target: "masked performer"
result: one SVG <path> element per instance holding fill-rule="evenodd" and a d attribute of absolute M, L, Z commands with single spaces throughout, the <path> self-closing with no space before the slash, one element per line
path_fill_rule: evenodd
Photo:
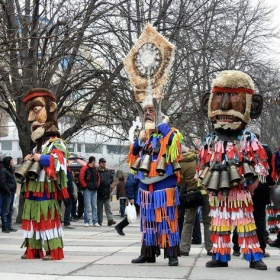
<path fill-rule="evenodd" d="M 65 142 L 59 136 L 57 120 L 57 109 L 56 99 L 54 95 L 51 91 L 40 88 L 29 90 L 25 95 L 23 101 L 28 114 L 28 120 L 31 124 L 31 140 L 37 144 L 32 155 L 26 155 L 24 164 L 28 164 L 31 162 L 32 166 L 27 174 L 22 188 L 25 200 L 22 220 L 22 224 L 25 240 L 22 246 L 27 248 L 21 259 L 28 259 L 41 258 L 44 260 L 58 260 L 64 257 L 63 250 L 61 216 L 60 208 L 58 202 L 59 199 L 68 198 L 67 185 L 67 164 L 68 152 Z M 38 176 L 34 176 L 30 171 L 37 166 L 38 170 Z"/>
<path fill-rule="evenodd" d="M 200 184 L 209 191 L 210 215 L 212 219 L 210 228 L 212 232 L 211 238 L 213 242 L 213 259 L 206 263 L 206 267 L 227 267 L 230 259 L 231 242 L 230 234 L 235 226 L 238 234 L 238 242 L 241 248 L 241 252 L 246 260 L 250 262 L 249 267 L 261 270 L 266 270 L 268 266 L 262 261 L 263 255 L 257 236 L 253 212 L 252 196 L 259 183 L 265 181 L 269 167 L 267 160 L 267 155 L 258 138 L 245 127 L 250 122 L 250 118 L 256 118 L 261 114 L 262 106 L 262 97 L 255 94 L 253 81 L 250 76 L 240 71 L 230 70 L 223 71 L 213 80 L 211 93 L 204 96 L 202 100 L 203 107 L 206 113 L 208 107 L 208 117 L 211 121 L 215 131 L 204 137 L 200 150 L 196 176 L 201 178 Z"/>
<path fill-rule="evenodd" d="M 136 171 L 135 177 L 140 179 L 137 203 L 140 207 L 142 239 L 141 255 L 137 258 L 132 260 L 132 263 L 155 263 L 155 257 L 160 255 L 160 248 L 164 248 L 164 258 L 169 258 L 169 266 L 178 266 L 178 257 L 180 254 L 180 250 L 179 246 L 180 242 L 178 224 L 178 213 L 177 206 L 179 202 L 177 184 L 180 175 L 177 166 L 180 157 L 182 136 L 178 130 L 170 127 L 168 124 L 168 117 L 163 115 L 160 108 L 163 86 L 167 78 L 174 47 L 149 24 L 147 24 L 137 43 L 132 49 L 124 62 L 128 75 L 133 86 L 136 99 L 140 104 L 139 110 L 143 121 L 143 128 L 135 140 L 129 155 L 129 162 L 132 169 Z"/>

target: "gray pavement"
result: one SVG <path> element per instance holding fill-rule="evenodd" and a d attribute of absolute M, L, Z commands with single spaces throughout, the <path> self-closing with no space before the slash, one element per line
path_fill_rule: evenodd
<path fill-rule="evenodd" d="M 87 228 L 83 227 L 83 220 L 71 223 L 77 228 L 64 230 L 64 249 L 65 259 L 58 261 L 23 260 L 19 257 L 25 252 L 20 247 L 23 240 L 20 225 L 15 224 L 14 227 L 19 228 L 18 232 L 9 234 L 0 232 L 0 280 L 25 280 L 29 279 L 44 280 L 75 280 L 84 279 L 88 280 L 99 279 L 124 279 L 128 280 L 137 279 L 178 279 L 201 280 L 253 280 L 265 278 L 271 280 L 280 279 L 280 272 L 276 271 L 276 266 L 280 264 L 279 248 L 268 247 L 266 251 L 270 253 L 271 257 L 263 259 L 268 266 L 268 271 L 259 271 L 249 268 L 249 263 L 239 258 L 233 256 L 228 268 L 206 268 L 205 263 L 210 259 L 202 245 L 192 245 L 190 256 L 179 258 L 179 267 L 168 267 L 168 259 L 164 259 L 162 255 L 157 258 L 155 264 L 131 264 L 131 259 L 139 256 L 141 243 L 141 235 L 139 231 L 139 221 L 124 228 L 125 236 L 119 236 L 113 227 L 110 227 L 105 223 L 106 219 L 104 216 L 104 225 L 99 228 L 91 226 Z M 117 222 L 121 221 L 118 212 L 118 201 L 112 203 L 114 218 Z M 275 239 L 277 235 L 271 234 L 270 238 Z"/>

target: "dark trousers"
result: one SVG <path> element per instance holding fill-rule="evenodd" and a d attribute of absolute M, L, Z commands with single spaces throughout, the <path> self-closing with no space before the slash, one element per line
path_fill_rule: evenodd
<path fill-rule="evenodd" d="M 197 214 L 194 222 L 194 226 L 192 234 L 192 242 L 197 243 L 202 243 L 201 231 L 199 215 Z M 181 203 L 178 207 L 178 216 L 179 234 L 179 235 L 181 239 L 182 228 L 183 230 L 184 218 L 186 209 Z"/>
<path fill-rule="evenodd" d="M 192 236 L 192 242 L 194 243 L 201 244 L 202 242 L 201 231 L 199 215 L 197 214 L 194 222 L 194 226 Z"/>
<path fill-rule="evenodd" d="M 4 231 L 12 228 L 12 222 L 13 208 L 14 198 L 14 194 L 2 194 L 2 202 L 1 213 L 2 227 L 2 231 Z"/>
<path fill-rule="evenodd" d="M 78 217 L 77 214 L 77 200 L 76 200 L 73 198 L 71 198 L 72 202 L 71 215 L 72 218 L 77 218 Z"/>
<path fill-rule="evenodd" d="M 72 202 L 71 198 L 68 198 L 63 200 L 65 206 L 64 219 L 64 226 L 67 226 L 71 224 L 71 216 Z"/>
<path fill-rule="evenodd" d="M 78 213 L 78 218 L 81 218 L 83 216 L 84 212 L 84 198 L 83 193 L 82 191 L 78 191 L 78 211 L 77 215 Z"/>
<path fill-rule="evenodd" d="M 125 211 L 126 202 L 126 198 L 122 199 L 123 198 L 119 199 L 120 205 L 120 211 L 121 217 L 124 217 Z"/>

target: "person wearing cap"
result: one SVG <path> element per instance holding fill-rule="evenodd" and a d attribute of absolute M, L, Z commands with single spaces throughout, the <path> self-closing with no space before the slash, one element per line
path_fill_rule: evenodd
<path fill-rule="evenodd" d="M 12 229 L 12 224 L 13 206 L 15 194 L 17 186 L 13 170 L 14 161 L 12 157 L 10 156 L 5 156 L 3 159 L 3 166 L 0 170 L 0 179 L 1 177 L 0 186 L 0 191 L 2 198 L 1 212 L 2 228 L 2 232 L 5 233 L 15 232 L 18 230 L 13 228 Z"/>
<path fill-rule="evenodd" d="M 212 260 L 206 263 L 207 268 L 227 267 L 231 257 L 231 242 L 230 235 L 232 227 L 236 227 L 241 253 L 245 260 L 249 262 L 249 267 L 258 270 L 267 270 L 266 264 L 262 261 L 263 253 L 258 240 L 253 211 L 253 202 L 252 197 L 260 181 L 264 182 L 269 171 L 268 158 L 263 146 L 254 133 L 245 128 L 250 123 L 251 119 L 259 117 L 261 113 L 263 101 L 261 96 L 255 93 L 253 80 L 249 75 L 241 71 L 233 70 L 226 70 L 219 73 L 212 82 L 211 92 L 205 94 L 202 99 L 202 109 L 212 123 L 214 131 L 204 136 L 199 152 L 196 177 L 200 186 L 208 191 L 210 208 L 211 224 L 211 239 L 213 243 L 212 254 Z M 199 179 L 200 174 L 205 170 L 209 169 L 203 180 Z M 205 178 L 210 178 L 208 182 Z"/>
<path fill-rule="evenodd" d="M 24 240 L 22 247 L 26 248 L 25 252 L 22 256 L 21 259 L 31 259 L 40 258 L 46 261 L 64 259 L 62 235 L 63 236 L 61 221 L 61 209 L 58 202 L 60 200 L 69 198 L 67 187 L 67 160 L 69 155 L 67 145 L 60 137 L 57 120 L 57 105 L 55 95 L 49 90 L 42 88 L 34 88 L 25 93 L 23 100 L 27 113 L 28 121 L 31 125 L 31 139 L 36 145 L 32 153 L 25 156 L 24 161 L 30 160 L 39 164 L 40 170 L 37 179 L 30 178 L 28 174 L 22 186 L 22 191 L 24 195 L 24 206 L 22 218 L 22 225 Z"/>
<path fill-rule="evenodd" d="M 106 168 L 106 161 L 104 158 L 100 158 L 99 160 L 99 164 L 98 171 L 100 176 L 101 182 L 100 180 L 100 185 L 97 192 L 97 204 L 98 222 L 100 226 L 102 226 L 103 218 L 103 207 L 105 208 L 105 212 L 107 219 L 107 226 L 111 226 L 117 223 L 113 219 L 113 215 L 111 211 L 110 201 L 111 193 L 111 185 L 113 182 L 113 176 L 110 171 L 110 170 Z"/>

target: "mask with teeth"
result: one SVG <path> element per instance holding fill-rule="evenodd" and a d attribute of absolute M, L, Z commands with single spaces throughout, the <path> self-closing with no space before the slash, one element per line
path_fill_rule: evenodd
<path fill-rule="evenodd" d="M 250 76 L 240 71 L 232 70 L 223 71 L 213 80 L 211 93 L 208 102 L 208 116 L 212 123 L 215 130 L 226 130 L 239 131 L 244 129 L 251 119 L 250 117 L 252 102 L 252 96 L 254 93 L 254 86 Z"/>

